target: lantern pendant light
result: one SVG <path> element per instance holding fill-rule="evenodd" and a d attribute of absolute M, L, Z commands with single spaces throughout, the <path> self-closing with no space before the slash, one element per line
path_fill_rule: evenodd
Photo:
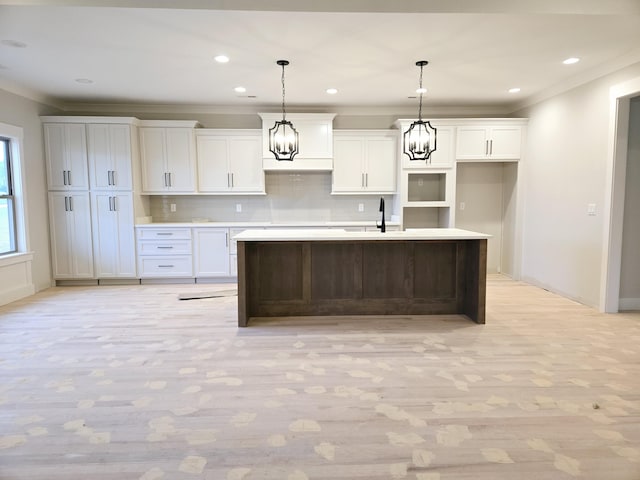
<path fill-rule="evenodd" d="M 426 160 L 427 164 L 431 164 L 430 156 L 436 149 L 436 129 L 427 121 L 422 121 L 422 101 L 425 90 L 422 86 L 423 71 L 423 67 L 427 65 L 428 61 L 423 60 L 415 63 L 420 67 L 419 95 L 420 93 L 418 120 L 412 123 L 406 132 L 404 132 L 403 147 L 404 153 L 408 155 L 410 160 Z"/>
<path fill-rule="evenodd" d="M 282 121 L 276 121 L 274 125 L 269 131 L 269 151 L 273 153 L 277 161 L 292 161 L 294 157 L 298 152 L 299 143 L 298 140 L 298 133 L 294 128 L 292 123 L 286 120 L 285 105 L 285 84 L 284 67 L 290 63 L 286 60 L 278 60 L 276 63 L 282 67 Z"/>

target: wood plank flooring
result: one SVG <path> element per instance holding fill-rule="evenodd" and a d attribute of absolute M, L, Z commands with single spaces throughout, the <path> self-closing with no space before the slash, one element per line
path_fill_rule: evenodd
<path fill-rule="evenodd" d="M 230 285 L 176 285 L 57 287 L 0 309 L 0 480 L 149 480 L 168 479 L 253 480 L 358 479 L 471 480 L 640 479 L 640 313 L 607 315 L 537 288 L 498 276 L 488 277 L 486 325 L 478 325 L 461 316 L 304 318 L 254 320 L 249 328 L 237 329 L 237 297 L 226 297 L 179 301 L 178 294 L 207 290 L 228 290 Z"/>

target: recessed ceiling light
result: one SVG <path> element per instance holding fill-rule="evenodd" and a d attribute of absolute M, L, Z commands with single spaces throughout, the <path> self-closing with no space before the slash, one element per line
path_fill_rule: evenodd
<path fill-rule="evenodd" d="M 6 39 L 1 41 L 2 45 L 18 48 L 26 48 L 27 44 L 23 42 L 18 41 L 9 39 Z"/>
<path fill-rule="evenodd" d="M 423 87 L 421 88 L 416 89 L 416 93 L 420 94 L 424 94 L 427 93 L 427 89 Z"/>
<path fill-rule="evenodd" d="M 511 88 L 507 91 L 510 93 L 518 93 L 522 90 L 518 87 L 513 87 L 515 88 Z"/>
<path fill-rule="evenodd" d="M 234 88 L 234 91 L 238 93 L 242 93 L 246 92 L 246 88 L 241 86 L 239 86 Z"/>
<path fill-rule="evenodd" d="M 214 60 L 219 63 L 225 63 L 229 62 L 229 57 L 228 57 L 225 55 L 219 55 L 215 57 L 214 56 Z"/>
<path fill-rule="evenodd" d="M 326 93 L 332 95 L 339 93 L 337 92 L 339 91 L 335 88 L 328 88 L 327 90 L 326 88 Z"/>
<path fill-rule="evenodd" d="M 76 82 L 82 84 L 90 84 L 94 83 L 93 80 L 86 78 L 79 78 L 75 79 Z"/>
<path fill-rule="evenodd" d="M 562 63 L 566 65 L 569 65 L 577 63 L 581 60 L 580 59 L 576 57 L 571 57 L 566 59 L 562 62 Z"/>

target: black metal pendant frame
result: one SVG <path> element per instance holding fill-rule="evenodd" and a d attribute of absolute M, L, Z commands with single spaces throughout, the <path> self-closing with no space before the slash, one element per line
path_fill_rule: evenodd
<path fill-rule="evenodd" d="M 273 153 L 277 161 L 292 161 L 294 157 L 299 151 L 299 136 L 292 123 L 286 120 L 285 101 L 285 86 L 284 67 L 290 63 L 286 60 L 278 60 L 276 63 L 282 67 L 282 74 L 281 78 L 282 84 L 282 111 L 283 117 L 281 121 L 276 121 L 273 127 L 269 131 L 269 151 Z"/>
<path fill-rule="evenodd" d="M 437 129 L 431 125 L 429 121 L 417 120 L 411 124 L 407 131 L 404 132 L 404 138 L 403 142 L 404 148 L 404 153 L 408 155 L 410 160 L 421 161 L 427 161 L 429 164 L 431 155 L 436 149 Z"/>
<path fill-rule="evenodd" d="M 410 127 L 404 132 L 403 141 L 403 152 L 413 161 L 426 161 L 429 165 L 431 155 L 436 149 L 437 129 L 431 125 L 429 121 L 422 120 L 422 108 L 423 90 L 422 85 L 423 67 L 427 65 L 428 61 L 422 60 L 415 63 L 420 67 L 419 91 L 420 95 L 418 120 L 412 123 Z"/>

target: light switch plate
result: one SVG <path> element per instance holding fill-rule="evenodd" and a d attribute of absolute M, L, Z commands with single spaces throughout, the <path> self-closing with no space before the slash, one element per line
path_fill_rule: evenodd
<path fill-rule="evenodd" d="M 242 206 L 239 202 L 237 205 L 236 203 L 236 211 L 237 213 L 241 213 L 242 211 Z"/>
<path fill-rule="evenodd" d="M 359 203 L 358 206 L 358 211 L 360 212 L 364 212 L 364 205 L 363 203 Z"/>

